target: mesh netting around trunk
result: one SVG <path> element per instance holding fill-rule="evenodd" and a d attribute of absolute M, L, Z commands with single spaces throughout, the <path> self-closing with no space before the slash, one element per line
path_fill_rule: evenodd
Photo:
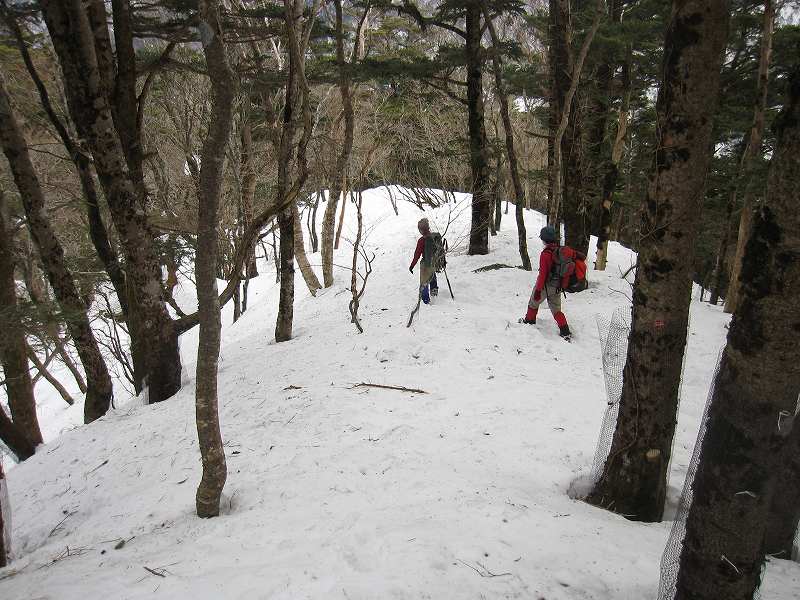
<path fill-rule="evenodd" d="M 672 600 L 675 594 L 682 547 L 686 531 L 686 523 L 693 496 L 692 484 L 696 473 L 700 457 L 702 442 L 705 435 L 709 408 L 714 391 L 714 385 L 720 366 L 722 351 L 720 351 L 712 379 L 693 452 L 688 468 L 683 488 L 678 505 L 673 525 L 661 560 L 659 590 L 657 600 Z M 757 593 L 753 600 L 759 599 Z"/>
<path fill-rule="evenodd" d="M 631 307 L 620 307 L 614 311 L 610 319 L 600 314 L 596 317 L 601 347 L 601 356 L 607 395 L 607 407 L 602 424 L 591 471 L 591 477 L 592 483 L 596 483 L 602 474 L 611 446 L 616 425 L 623 385 L 623 373 L 627 356 L 628 341 L 631 328 Z"/>
<path fill-rule="evenodd" d="M 716 379 L 719 371 L 724 348 L 719 354 L 708 394 L 691 460 L 688 467 L 674 522 L 661 560 L 659 589 L 657 600 L 674 600 L 680 563 L 680 557 L 686 532 L 686 524 L 693 497 L 693 483 L 699 463 L 703 440 L 706 432 L 708 415 L 714 393 Z M 800 547 L 800 527 L 795 536 L 794 544 L 795 548 Z M 761 598 L 760 591 L 756 590 L 752 600 L 757 600 Z"/>

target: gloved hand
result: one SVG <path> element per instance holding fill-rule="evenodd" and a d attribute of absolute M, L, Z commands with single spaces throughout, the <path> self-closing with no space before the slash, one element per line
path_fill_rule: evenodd
<path fill-rule="evenodd" d="M 409 268 L 409 272 L 413 274 L 413 267 L 410 266 Z"/>
<path fill-rule="evenodd" d="M 534 294 L 534 301 L 536 302 L 540 302 L 541 300 L 541 290 L 536 290 Z"/>

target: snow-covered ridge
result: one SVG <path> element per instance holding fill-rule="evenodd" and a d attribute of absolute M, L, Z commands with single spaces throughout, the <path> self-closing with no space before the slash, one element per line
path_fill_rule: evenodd
<path fill-rule="evenodd" d="M 619 277 L 635 258 L 630 251 L 612 243 L 606 272 L 590 272 L 591 290 L 567 298 L 563 306 L 576 337 L 570 345 L 560 339 L 549 312 L 541 311 L 538 326 L 520 325 L 534 275 L 515 268 L 474 273 L 475 269 L 493 263 L 519 264 L 513 215 L 506 216 L 490 256 L 472 257 L 454 252 L 447 261 L 456 301 L 451 301 L 445 287 L 433 306 L 423 306 L 411 329 L 404 326 L 416 295 L 418 275 L 407 272 L 422 211 L 401 200 L 396 217 L 384 188 L 365 193 L 366 245 L 377 253 L 359 315 L 366 332 L 360 336 L 349 321 L 349 274 L 339 271 L 336 286 L 310 298 L 298 270 L 294 340 L 276 345 L 272 339 L 278 297 L 270 266 L 250 286 L 250 308 L 235 325 L 226 307 L 219 377 L 222 427 L 229 472 L 222 517 L 206 521 L 194 517 L 194 493 L 200 474 L 193 408 L 196 330 L 181 340 L 188 381 L 176 398 L 152 407 L 129 401 L 91 425 L 65 432 L 7 475 L 14 516 L 12 565 L 0 572 L 0 596 L 3 600 L 120 598 L 253 599 L 516 598 L 641 600 L 656 595 L 660 559 L 671 524 L 635 524 L 567 497 L 569 484 L 588 471 L 606 403 L 594 316 L 628 304 L 629 285 Z M 717 307 L 692 303 L 691 326 L 669 496 L 674 503 L 683 480 L 727 318 Z M 775 560 L 766 571 L 762 600 L 795 599 L 800 589 L 800 565 Z M 455 215 L 447 236 L 457 241 L 468 229 L 469 211 L 459 211 L 451 204 L 425 214 L 440 227 Z M 536 264 L 542 215 L 526 212 L 530 253 Z M 362 382 L 419 388 L 423 394 L 353 386 Z M 354 237 L 354 205 L 348 204 L 344 237 Z M 343 242 L 335 263 L 349 265 L 351 246 Z M 187 288 L 179 301 L 191 305 L 192 291 Z M 308 255 L 316 267 L 320 254 Z"/>

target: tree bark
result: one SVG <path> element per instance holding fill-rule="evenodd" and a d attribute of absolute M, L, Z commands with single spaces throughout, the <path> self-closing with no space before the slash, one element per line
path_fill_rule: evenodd
<path fill-rule="evenodd" d="M 219 515 L 221 494 L 227 477 L 227 470 L 219 420 L 217 379 L 221 332 L 221 319 L 216 280 L 218 253 L 218 214 L 223 182 L 225 151 L 232 127 L 235 80 L 226 55 L 218 14 L 219 4 L 217 0 L 199 0 L 198 4 L 201 22 L 201 38 L 212 89 L 211 122 L 203 145 L 198 192 L 198 232 L 196 266 L 196 276 L 200 325 L 196 374 L 196 421 L 203 468 L 203 474 L 196 493 L 196 512 L 201 519 Z"/>
<path fill-rule="evenodd" d="M 770 65 L 775 19 L 775 9 L 773 0 L 764 0 L 764 12 L 758 75 L 758 91 L 754 107 L 754 116 L 749 135 L 749 139 L 742 158 L 729 202 L 736 206 L 736 194 L 741 192 L 743 198 L 736 250 L 732 265 L 730 280 L 724 310 L 728 313 L 733 313 L 736 309 L 740 287 L 739 281 L 745 247 L 751 227 L 754 208 L 754 191 L 751 186 L 752 173 L 756 157 L 761 155 L 764 130 Z"/>
<path fill-rule="evenodd" d="M 693 249 L 710 156 L 711 117 L 717 98 L 722 53 L 726 39 L 729 8 L 728 0 L 674 0 L 664 46 L 663 77 L 657 103 L 657 129 L 659 135 L 653 173 L 642 210 L 641 234 L 633 298 L 633 315 L 618 418 L 610 452 L 602 476 L 587 500 L 635 520 L 660 521 L 663 513 L 670 457 L 675 426 L 692 284 L 692 264 L 687 258 Z"/>
<path fill-rule="evenodd" d="M 86 204 L 90 238 L 116 292 L 123 314 L 127 314 L 128 310 L 125 279 L 125 275 L 119 262 L 117 254 L 112 248 L 100 210 L 99 199 L 92 172 L 90 160 L 75 143 L 64 124 L 53 108 L 48 91 L 34 64 L 19 26 L 11 14 L 3 14 L 7 24 L 11 30 L 29 74 L 36 88 L 43 108 L 63 143 L 74 165 L 80 181 Z M 6 10 L 4 2 L 2 9 Z"/>
<path fill-rule="evenodd" d="M 8 566 L 8 555 L 10 552 L 11 529 L 10 520 L 10 504 L 8 500 L 9 496 L 8 492 L 7 483 L 2 464 L 0 460 L 0 568 Z"/>
<path fill-rule="evenodd" d="M 27 360 L 25 333 L 18 310 L 14 272 L 14 262 L 11 231 L 7 222 L 4 195 L 0 190 L 0 332 L 0 361 L 3 367 L 7 397 L 12 420 L 32 448 L 43 442 L 42 436 L 37 417 L 35 398 Z"/>
<path fill-rule="evenodd" d="M 86 140 L 94 159 L 94 164 L 125 254 L 129 329 L 133 329 L 131 337 L 137 391 L 147 388 L 149 402 L 163 401 L 175 394 L 180 387 L 181 366 L 177 340 L 178 333 L 166 307 L 154 237 L 143 210 L 142 190 L 128 166 L 126 154 L 120 141 L 122 135 L 115 128 L 110 102 L 113 64 L 109 66 L 110 46 L 107 39 L 106 15 L 102 3 L 93 2 L 86 8 L 80 0 L 42 0 L 43 15 L 58 57 L 66 87 L 68 108 L 81 138 Z"/>
<path fill-rule="evenodd" d="M 275 331 L 275 338 L 277 342 L 287 341 L 291 339 L 292 335 L 294 291 L 294 250 L 295 246 L 294 237 L 294 220 L 291 208 L 278 215 L 278 220 L 280 235 L 280 288 L 278 312 Z"/>
<path fill-rule="evenodd" d="M 778 480 L 781 484 L 778 492 L 773 495 L 766 526 L 764 548 L 766 554 L 783 559 L 792 559 L 793 546 L 800 522 L 800 424 L 796 421 L 792 429 L 789 442 L 786 446 L 781 463 L 777 466 Z"/>
<path fill-rule="evenodd" d="M 800 175 L 800 70 L 795 69 L 788 100 L 775 125 L 777 141 L 770 169 L 765 202 L 755 213 L 742 264 L 740 297 L 715 382 L 698 468 L 692 486 L 694 491 L 680 561 L 675 599 L 710 600 L 715 599 L 750 600 L 759 586 L 765 555 L 765 531 L 774 495 L 786 495 L 781 466 L 789 451 L 797 451 L 796 439 L 800 421 L 798 410 L 799 371 L 796 364 L 796 327 L 800 322 L 800 215 L 797 209 L 797 182 Z M 793 498 L 795 511 L 798 498 Z"/>
<path fill-rule="evenodd" d="M 524 219 L 525 195 L 519 174 L 518 160 L 514 143 L 513 126 L 510 115 L 508 101 L 508 96 L 502 76 L 502 63 L 500 54 L 501 43 L 493 22 L 488 13 L 488 9 L 484 3 L 483 12 L 491 37 L 493 46 L 492 60 L 495 82 L 504 130 L 506 151 L 515 197 L 515 214 L 518 233 L 518 247 L 523 269 L 529 271 L 533 270 L 527 248 L 527 234 Z"/>
<path fill-rule="evenodd" d="M 84 368 L 87 387 L 84 408 L 84 419 L 87 424 L 105 414 L 109 407 L 113 393 L 113 386 L 103 357 L 92 331 L 87 312 L 87 308 L 78 290 L 73 277 L 65 262 L 63 249 L 52 228 L 46 208 L 44 196 L 36 173 L 27 151 L 27 145 L 12 111 L 4 80 L 0 74 L 0 143 L 7 158 L 20 194 L 27 218 L 27 224 L 56 297 L 65 317 L 65 321 Z"/>
<path fill-rule="evenodd" d="M 296 202 L 292 207 L 294 249 L 294 253 L 303 278 L 312 296 L 315 296 L 317 291 L 322 287 L 313 269 L 310 264 L 305 250 L 301 218 Z"/>
<path fill-rule="evenodd" d="M 11 451 L 20 462 L 34 455 L 36 447 L 28 440 L 25 434 L 20 427 L 16 425 L 6 413 L 2 406 L 0 406 L 0 439 Z"/>
<path fill-rule="evenodd" d="M 309 212 L 308 221 L 308 226 L 311 244 L 312 246 L 312 254 L 317 252 L 319 249 L 319 240 L 317 232 L 316 218 L 320 199 L 320 194 L 315 192 L 314 196 L 312 208 Z"/>
<path fill-rule="evenodd" d="M 347 204 L 347 197 L 349 194 L 352 200 L 352 191 L 347 191 L 347 179 L 343 190 L 341 206 L 334 244 L 334 249 L 338 250 L 344 223 Z"/>
<path fill-rule="evenodd" d="M 252 133 L 252 125 L 248 120 L 242 125 L 241 140 L 241 154 L 242 188 L 241 194 L 243 218 L 242 231 L 246 230 L 253 217 L 253 209 L 257 178 L 255 169 Z M 255 242 L 252 242 L 248 259 L 246 264 L 245 280 L 259 276 L 255 257 Z"/>
<path fill-rule="evenodd" d="M 628 128 L 628 122 L 631 91 L 631 74 L 632 48 L 629 46 L 627 59 L 623 66 L 621 90 L 622 101 L 617 120 L 617 129 L 611 152 L 611 156 L 606 168 L 602 183 L 602 189 L 595 269 L 600 271 L 605 270 L 607 263 L 608 243 L 612 237 L 612 210 L 614 203 L 614 194 L 619 176 L 619 165 L 623 156 Z"/>
<path fill-rule="evenodd" d="M 485 127 L 482 75 L 483 61 L 481 43 L 482 34 L 481 25 L 481 5 L 479 0 L 471 0 L 465 5 L 466 19 L 466 37 L 465 50 L 466 54 L 468 123 L 473 200 L 472 201 L 471 224 L 468 251 L 468 255 L 483 255 L 489 253 L 489 228 L 492 217 L 491 189 L 488 144 Z"/>
<path fill-rule="evenodd" d="M 304 70 L 304 61 L 301 52 L 301 22 L 303 11 L 303 0 L 284 0 L 286 20 L 285 26 L 290 45 L 289 54 L 289 73 L 286 88 L 283 115 L 283 124 L 279 146 L 279 161 L 277 191 L 278 198 L 283 199 L 288 195 L 290 187 L 300 190 L 307 174 L 304 150 L 310 132 L 308 98 Z M 280 237 L 280 262 L 278 269 L 280 276 L 280 288 L 278 312 L 275 330 L 275 338 L 277 342 L 288 341 L 292 335 L 294 291 L 294 218 L 292 207 L 297 197 L 277 215 Z M 296 142 L 298 116 L 301 112 L 305 121 L 303 137 L 299 143 L 296 164 L 292 159 Z M 292 179 L 293 165 L 299 172 L 296 180 Z"/>
<path fill-rule="evenodd" d="M 344 120 L 344 137 L 333 175 L 329 196 L 324 215 L 321 234 L 321 246 L 323 273 L 323 283 L 326 288 L 333 286 L 333 258 L 336 211 L 344 188 L 352 151 L 354 135 L 355 119 L 352 98 L 350 68 L 346 59 L 344 47 L 345 37 L 343 22 L 342 0 L 334 0 L 336 19 L 336 55 L 339 78 L 338 84 L 341 97 Z"/>
<path fill-rule="evenodd" d="M 575 121 L 577 113 L 573 106 L 573 100 L 578 87 L 585 60 L 604 13 L 604 0 L 598 0 L 592 25 L 586 35 L 574 64 L 570 64 L 567 79 L 569 85 L 561 106 L 560 121 L 553 140 L 553 164 L 554 178 L 552 211 L 548 215 L 548 223 L 557 227 L 559 214 L 563 214 L 566 243 L 585 253 L 588 248 L 588 237 L 585 222 L 585 206 L 581 206 L 578 197 L 579 177 L 577 171 L 578 166 L 573 141 L 564 142 L 568 125 L 572 122 L 573 128 L 577 127 Z M 562 153 L 566 149 L 568 173 L 562 173 Z M 559 24 L 565 19 L 564 9 L 559 7 Z M 560 33 L 567 39 L 560 44 L 568 44 L 570 33 Z M 568 27 L 568 23 L 564 23 L 562 27 Z M 558 4 L 564 4 L 559 0 Z"/>

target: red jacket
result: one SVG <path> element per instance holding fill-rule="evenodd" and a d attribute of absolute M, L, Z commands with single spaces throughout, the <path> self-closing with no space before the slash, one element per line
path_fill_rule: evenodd
<path fill-rule="evenodd" d="M 548 243 L 542 251 L 540 255 L 539 269 L 539 273 L 537 278 L 535 290 L 539 291 L 543 290 L 550 276 L 550 272 L 554 262 L 554 253 L 558 251 L 559 246 L 555 243 Z M 567 246 L 562 246 L 561 249 L 564 256 L 576 260 L 585 260 L 585 255 Z"/>
<path fill-rule="evenodd" d="M 417 243 L 412 262 L 409 268 L 413 269 L 422 255 L 424 250 L 425 240 L 425 236 L 420 237 Z"/>

